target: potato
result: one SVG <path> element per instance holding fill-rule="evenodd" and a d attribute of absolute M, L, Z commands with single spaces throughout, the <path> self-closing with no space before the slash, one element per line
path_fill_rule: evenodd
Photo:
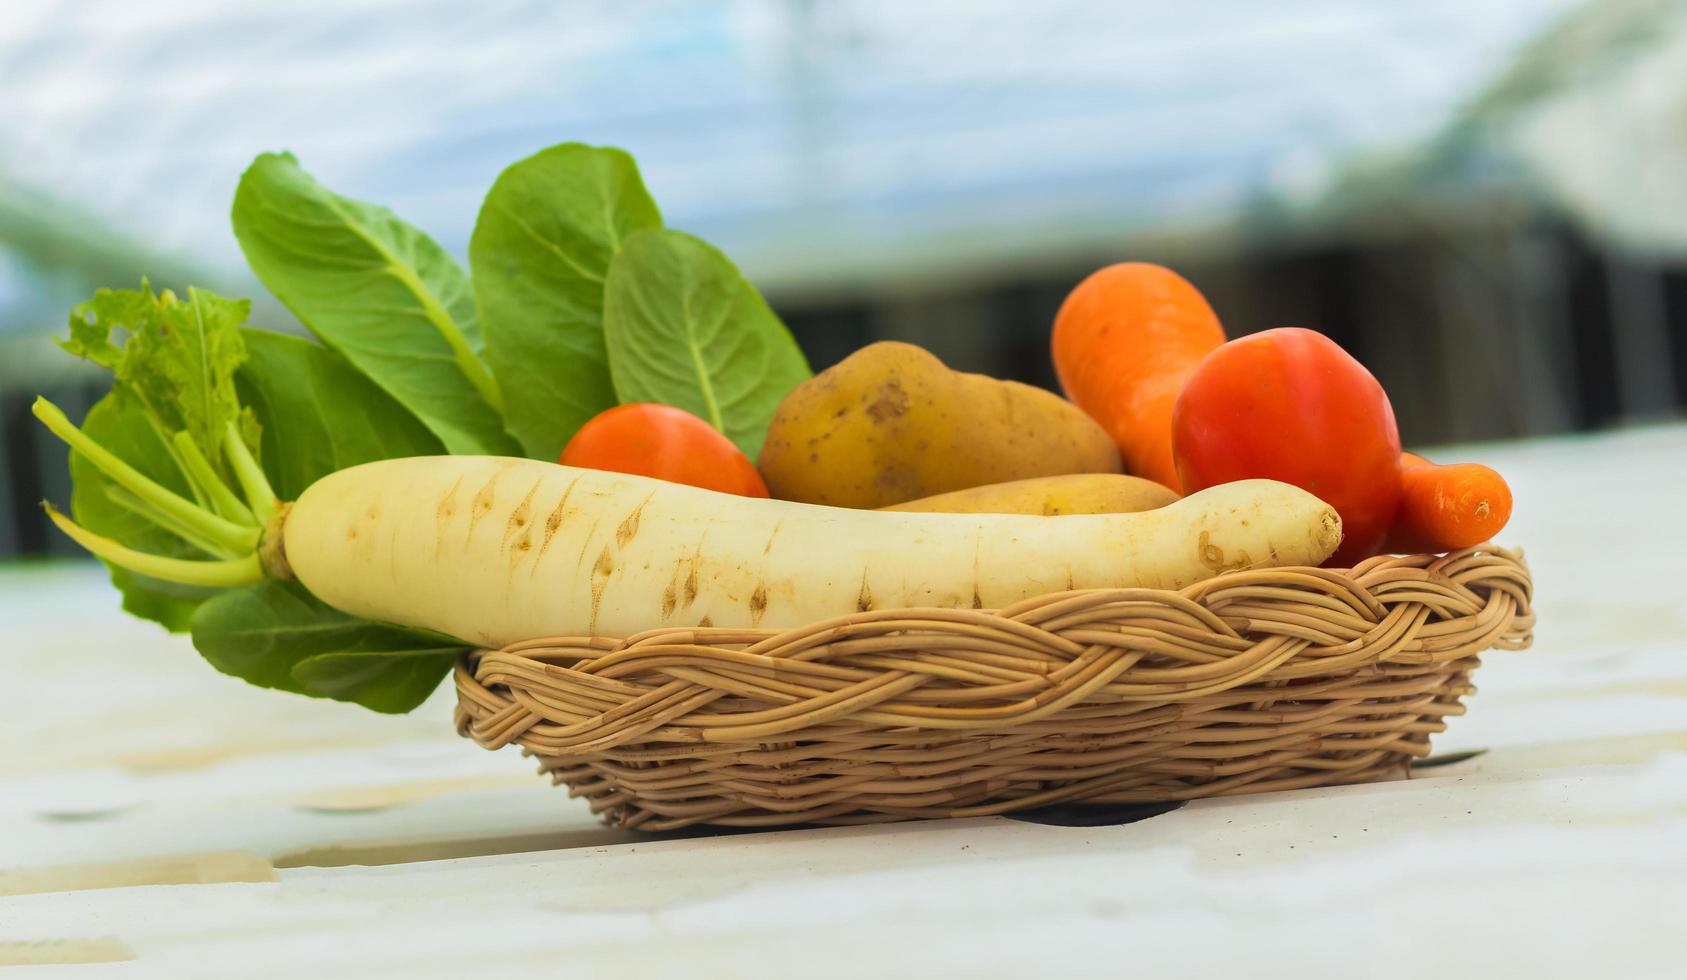
<path fill-rule="evenodd" d="M 937 494 L 1008 481 L 1072 473 L 1120 473 L 1120 454 L 1105 431 L 1082 411 L 1055 394 L 1028 385 L 953 371 L 926 350 L 907 343 L 881 342 L 866 347 L 794 389 L 777 408 L 758 462 L 771 494 L 782 499 L 855 508 L 879 508 Z"/>
<path fill-rule="evenodd" d="M 1082 514 L 1133 513 L 1157 509 L 1178 500 L 1178 494 L 1158 482 L 1134 476 L 1115 474 L 1070 474 L 992 484 L 936 495 L 889 506 L 882 510 L 982 514 L 1026 514 L 1050 516 Z"/>

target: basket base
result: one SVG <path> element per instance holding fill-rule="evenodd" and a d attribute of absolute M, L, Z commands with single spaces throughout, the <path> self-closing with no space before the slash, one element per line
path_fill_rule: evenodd
<path fill-rule="evenodd" d="M 1093 705 L 1065 713 L 1057 723 L 1029 725 L 996 733 L 887 732 L 851 725 L 793 743 L 629 746 L 584 758 L 551 756 L 528 748 L 545 773 L 610 825 L 661 833 L 701 824 L 736 827 L 852 824 L 997 815 L 1067 803 L 1115 804 L 1164 802 L 1406 778 L 1412 761 L 1430 755 L 1429 735 L 1445 730 L 1444 718 L 1464 713 L 1460 697 L 1474 690 L 1469 677 L 1480 661 L 1472 656 L 1401 676 L 1399 670 L 1346 680 L 1355 689 L 1291 691 L 1232 691 L 1252 703 L 1225 698 L 1199 704 Z M 1381 699 L 1374 692 L 1379 683 L 1410 693 Z"/>
<path fill-rule="evenodd" d="M 582 767 L 550 771 L 554 784 L 567 786 L 570 796 L 587 798 L 595 814 L 609 826 L 653 832 L 673 831 L 699 825 L 744 828 L 854 825 L 975 816 L 1002 815 L 1043 808 L 1056 790 L 1040 784 L 994 786 L 982 785 L 972 792 L 956 793 L 955 804 L 972 798 L 981 802 L 970 806 L 930 807 L 882 805 L 867 810 L 856 800 L 818 808 L 787 811 L 699 800 L 686 802 L 708 810 L 701 814 L 690 805 L 679 807 L 649 801 Z M 1258 780 L 1237 785 L 1215 782 L 1203 785 L 1128 790 L 1091 796 L 1060 793 L 1056 799 L 1098 805 L 1183 801 L 1212 796 L 1248 794 L 1379 781 L 1408 777 L 1411 756 L 1401 756 L 1378 764 L 1347 771 L 1297 771 L 1289 767 Z"/>

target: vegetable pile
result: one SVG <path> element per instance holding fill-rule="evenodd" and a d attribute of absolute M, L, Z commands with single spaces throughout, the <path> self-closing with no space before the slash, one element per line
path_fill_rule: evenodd
<path fill-rule="evenodd" d="M 487 195 L 473 232 L 467 272 L 427 235 L 384 208 L 344 197 L 318 184 L 290 154 L 262 154 L 241 177 L 232 207 L 233 229 L 252 270 L 321 343 L 246 327 L 249 305 L 191 288 L 182 298 L 151 290 L 104 290 L 72 312 L 66 350 L 113 371 L 115 385 L 76 428 L 50 405 L 38 402 L 36 414 L 72 446 L 73 521 L 52 510 L 55 521 L 108 563 L 127 612 L 191 633 L 196 647 L 217 668 L 263 686 L 349 700 L 383 711 L 407 711 L 426 697 L 470 643 L 412 627 L 367 621 L 336 609 L 285 575 L 266 574 L 259 545 L 276 555 L 280 535 L 265 532 L 277 508 L 329 473 L 374 460 L 446 454 L 527 455 L 552 461 L 586 420 L 625 401 L 657 401 L 685 409 L 734 439 L 733 453 L 755 453 L 778 399 L 811 372 L 789 333 L 724 254 L 691 236 L 665 227 L 631 157 L 619 151 L 564 143 L 506 168 Z"/>
<path fill-rule="evenodd" d="M 106 562 L 128 612 L 183 632 L 214 667 L 258 685 L 400 713 L 422 702 L 465 651 L 551 635 L 625 636 L 658 626 L 775 630 L 888 607 L 998 608 L 1045 592 L 1106 587 L 1179 588 L 1230 569 L 1358 561 L 1385 546 L 1438 551 L 1480 543 L 1504 525 L 1511 499 L 1499 475 L 1479 466 L 1439 467 L 1401 451 L 1387 397 L 1366 370 L 1317 333 L 1280 329 L 1229 342 L 1201 294 L 1168 269 L 1137 263 L 1108 267 L 1080 284 L 1056 317 L 1052 352 L 1070 401 L 1028 386 L 953 371 L 913 344 L 875 343 L 816 376 L 779 318 L 719 249 L 665 225 L 630 156 L 617 150 L 564 143 L 511 165 L 487 192 L 471 239 L 467 272 L 429 237 L 388 210 L 330 192 L 285 154 L 262 154 L 243 175 L 233 202 L 233 229 L 255 275 L 314 334 L 314 341 L 247 327 L 250 305 L 199 290 L 105 289 L 72 311 L 65 350 L 113 372 L 113 388 L 78 425 L 43 399 L 35 414 L 71 447 L 71 516 L 46 505 L 57 526 Z"/>

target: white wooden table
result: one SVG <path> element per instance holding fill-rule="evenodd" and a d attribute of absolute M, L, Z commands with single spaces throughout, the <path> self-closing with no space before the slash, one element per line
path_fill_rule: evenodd
<path fill-rule="evenodd" d="M 1436 744 L 1439 754 L 1486 748 L 1487 753 L 1392 783 L 1208 801 L 1125 826 L 1058 828 L 1000 818 L 653 840 L 601 827 L 512 750 L 488 754 L 452 734 L 448 689 L 411 716 L 393 718 L 248 687 L 207 668 L 185 640 L 123 617 L 96 568 L 22 565 L 0 573 L 0 965 L 27 964 L 5 976 L 297 977 L 1246 975 L 1687 977 L 1687 426 L 1481 449 L 1512 480 L 1519 506 L 1505 542 L 1525 545 L 1538 582 L 1539 638 L 1531 652 L 1490 654 L 1477 679 L 1483 690 Z"/>

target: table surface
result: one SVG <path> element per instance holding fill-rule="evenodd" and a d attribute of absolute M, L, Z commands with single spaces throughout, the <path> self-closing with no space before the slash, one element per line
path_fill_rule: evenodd
<path fill-rule="evenodd" d="M 400 718 L 251 688 L 206 667 L 185 640 L 123 617 L 98 568 L 82 565 L 15 566 L 0 573 L 0 691 L 0 962 L 18 976 L 663 976 L 1009 976 L 1069 974 L 1308 976 L 1687 976 L 1687 616 L 1686 425 L 1472 449 L 1510 477 L 1518 504 L 1504 541 L 1524 545 L 1537 581 L 1538 635 L 1531 651 L 1488 654 L 1470 712 L 1435 741 L 1440 764 L 1397 782 L 1204 801 L 1121 826 L 1060 827 L 996 818 L 845 828 L 651 838 L 603 827 L 513 749 L 486 753 L 452 733 L 449 690 Z"/>

